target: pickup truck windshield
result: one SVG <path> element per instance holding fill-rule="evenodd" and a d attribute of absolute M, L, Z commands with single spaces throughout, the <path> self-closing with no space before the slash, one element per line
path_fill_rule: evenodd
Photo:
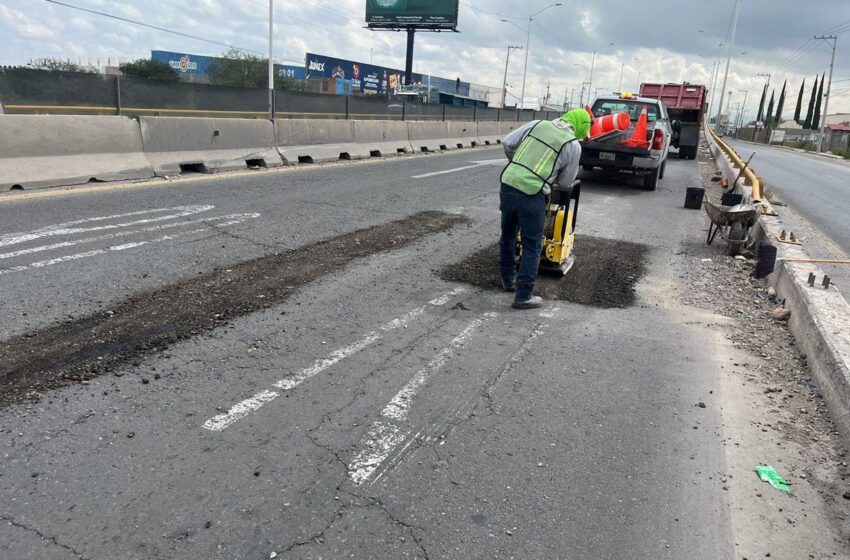
<path fill-rule="evenodd" d="M 621 100 L 597 100 L 591 109 L 596 117 L 611 115 L 610 114 L 625 112 L 629 114 L 632 122 L 636 122 L 644 106 L 647 107 L 649 121 L 654 121 L 658 119 L 659 111 L 657 104 L 641 103 L 643 102 Z"/>

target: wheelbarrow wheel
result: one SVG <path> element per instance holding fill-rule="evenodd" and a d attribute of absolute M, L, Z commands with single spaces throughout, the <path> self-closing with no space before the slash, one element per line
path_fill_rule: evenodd
<path fill-rule="evenodd" d="M 739 222 L 731 224 L 729 232 L 729 256 L 736 256 L 740 254 L 743 248 L 744 242 L 746 235 L 745 229 L 743 223 Z"/>

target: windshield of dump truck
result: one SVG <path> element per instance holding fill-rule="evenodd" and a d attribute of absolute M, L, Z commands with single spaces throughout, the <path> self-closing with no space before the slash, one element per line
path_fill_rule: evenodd
<path fill-rule="evenodd" d="M 611 114 L 624 112 L 629 114 L 632 122 L 636 122 L 644 106 L 647 107 L 648 121 L 656 121 L 659 117 L 659 107 L 655 104 L 650 104 L 637 101 L 631 101 L 620 99 L 614 99 L 610 100 L 597 100 L 592 108 L 593 113 L 595 117 L 606 116 Z"/>

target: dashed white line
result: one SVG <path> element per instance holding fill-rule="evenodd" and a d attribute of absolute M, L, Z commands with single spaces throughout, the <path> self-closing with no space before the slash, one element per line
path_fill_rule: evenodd
<path fill-rule="evenodd" d="M 295 374 L 280 380 L 274 384 L 275 388 L 281 391 L 291 391 L 306 381 L 345 359 L 359 352 L 381 340 L 381 336 L 375 332 L 371 332 L 353 343 L 330 353 L 327 357 L 318 360 L 308 367 L 301 370 Z M 236 405 L 226 413 L 215 417 L 207 421 L 202 427 L 212 431 L 222 431 L 260 407 L 280 394 L 276 391 L 263 391 Z M 384 324 L 378 330 L 386 332 L 404 327 L 412 320 L 423 314 L 426 310 L 426 306 L 421 306 L 407 313 Z M 430 306 L 444 306 L 453 297 L 467 290 L 463 287 L 459 287 L 430 301 Z M 273 393 L 275 397 L 267 398 Z"/>
<path fill-rule="evenodd" d="M 140 229 L 117 232 L 93 237 L 44 245 L 0 254 L 0 260 L 22 256 L 35 253 L 53 250 L 129 236 L 138 234 L 188 226 L 216 222 L 220 220 L 229 220 L 220 224 L 216 224 L 218 228 L 239 223 L 245 220 L 258 218 L 261 214 L 255 213 L 247 214 L 235 214 L 224 216 L 218 216 L 195 220 L 191 220 L 153 226 Z"/>
<path fill-rule="evenodd" d="M 406 421 L 414 398 L 432 375 L 444 366 L 457 350 L 464 347 L 469 341 L 476 330 L 487 321 L 496 317 L 497 313 L 486 313 L 483 317 L 475 319 L 424 367 L 416 373 L 383 409 L 381 414 L 384 419 L 374 422 L 363 442 L 363 447 L 355 456 L 349 465 L 349 476 L 354 483 L 360 485 L 367 481 L 378 468 L 382 465 L 397 446 L 404 442 L 406 437 L 410 432 L 406 432 L 398 425 Z"/>
<path fill-rule="evenodd" d="M 22 243 L 46 237 L 65 235 L 70 235 L 123 228 L 145 224 L 165 221 L 213 210 L 214 206 L 208 205 L 195 205 L 153 210 L 143 211 L 117 215 L 91 218 L 49 226 L 29 232 L 6 234 L 0 237 L 0 247 L 4 247 Z M 155 213 L 173 210 L 173 213 L 153 218 L 148 218 L 121 223 L 89 227 L 69 227 L 76 225 L 93 222 Z"/>
<path fill-rule="evenodd" d="M 231 407 L 228 412 L 214 417 L 206 421 L 203 427 L 208 430 L 213 431 L 219 431 L 223 430 L 231 424 L 246 416 L 262 407 L 266 403 L 270 402 L 279 396 L 278 392 L 266 390 L 259 393 Z"/>
<path fill-rule="evenodd" d="M 295 375 L 281 380 L 275 383 L 275 387 L 286 391 L 291 390 L 311 378 L 346 358 L 360 351 L 378 341 L 381 337 L 373 332 L 354 343 L 350 345 L 332 352 L 328 357 L 318 360 L 309 367 L 302 370 Z"/>

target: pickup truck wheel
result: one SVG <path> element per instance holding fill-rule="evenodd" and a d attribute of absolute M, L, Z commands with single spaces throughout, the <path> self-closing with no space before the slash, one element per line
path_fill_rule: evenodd
<path fill-rule="evenodd" d="M 589 172 L 593 171 L 594 167 L 591 165 L 583 165 L 581 166 L 584 171 Z"/>
<path fill-rule="evenodd" d="M 655 191 L 657 187 L 657 184 L 660 178 L 661 171 L 663 164 L 644 177 L 643 188 L 649 191 Z"/>

